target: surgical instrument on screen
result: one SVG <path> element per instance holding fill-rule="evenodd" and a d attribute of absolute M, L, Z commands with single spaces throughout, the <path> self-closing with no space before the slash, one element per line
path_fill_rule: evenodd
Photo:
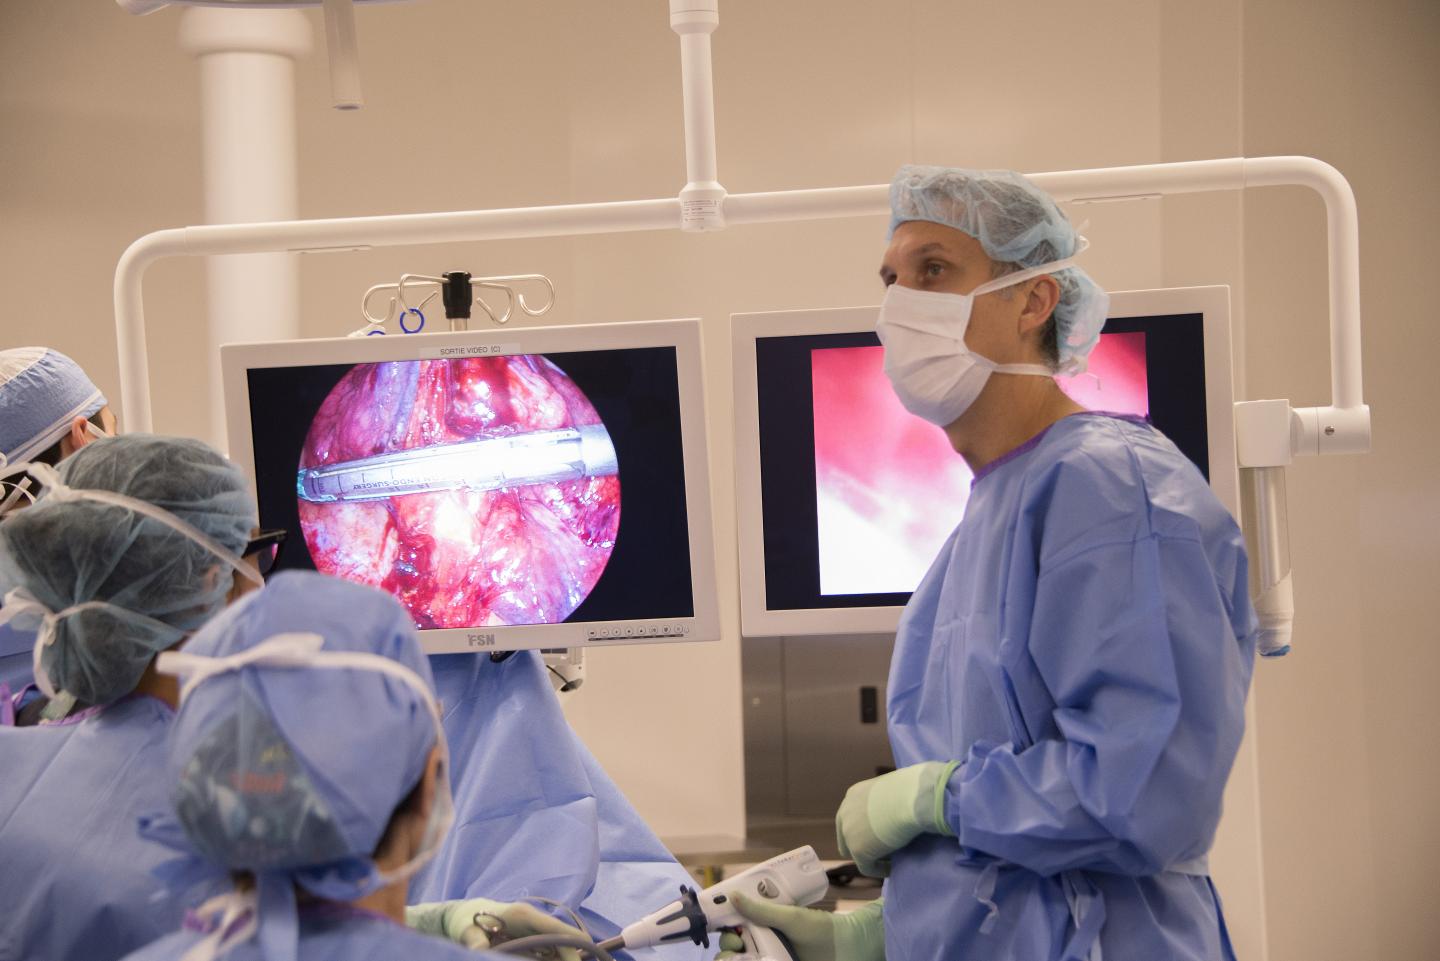
<path fill-rule="evenodd" d="M 636 949 L 689 940 L 709 948 L 708 932 L 737 928 L 744 943 L 744 954 L 774 961 L 793 961 L 794 953 L 780 933 L 750 922 L 735 909 L 732 898 L 738 894 L 764 901 L 805 907 L 823 898 L 828 888 L 829 878 L 814 849 L 808 845 L 777 856 L 698 892 L 682 884 L 681 897 L 623 929 L 619 935 L 599 944 L 603 950 Z"/>
<path fill-rule="evenodd" d="M 297 494 L 303 500 L 319 503 L 374 500 L 403 495 L 457 490 L 484 491 L 613 475 L 618 471 L 615 448 L 603 424 L 532 431 L 384 453 L 356 460 L 299 469 L 297 479 Z"/>

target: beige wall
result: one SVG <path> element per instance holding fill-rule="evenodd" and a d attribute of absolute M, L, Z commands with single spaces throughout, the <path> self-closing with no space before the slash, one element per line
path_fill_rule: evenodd
<path fill-rule="evenodd" d="M 1440 464 L 1432 413 L 1440 397 L 1428 359 L 1440 352 L 1421 260 L 1428 224 L 1440 211 L 1428 174 L 1440 143 L 1434 97 L 1440 90 L 1440 9 L 1434 3 L 1224 0 L 1201 5 L 1166 0 L 1162 31 L 1162 132 L 1166 160 L 1238 155 L 1309 154 L 1329 161 L 1346 174 L 1357 194 L 1361 218 L 1366 399 L 1374 409 L 1375 439 L 1371 456 L 1300 461 L 1288 475 L 1297 603 L 1296 650 L 1284 660 L 1258 664 L 1254 708 L 1259 761 L 1267 939 L 1271 959 L 1440 958 L 1440 924 L 1430 903 L 1440 845 L 1440 725 L 1428 704 L 1440 675 L 1440 632 L 1425 600 L 1440 566 Z M 1166 284 L 1204 283 L 1227 277 L 1237 289 L 1237 384 L 1249 398 L 1288 397 L 1298 406 L 1327 403 L 1330 395 L 1323 206 L 1304 189 L 1275 189 L 1165 201 L 1164 272 Z"/>
<path fill-rule="evenodd" d="M 1336 163 L 1355 183 L 1362 214 L 1368 395 L 1377 412 L 1374 456 L 1300 464 L 1291 474 L 1300 625 L 1294 657 L 1260 667 L 1256 702 L 1270 958 L 1440 957 L 1440 931 L 1421 893 L 1439 853 L 1440 757 L 1426 697 L 1440 675 L 1440 644 L 1421 600 L 1438 564 L 1437 456 L 1425 419 L 1440 397 L 1432 370 L 1440 349 L 1418 272 L 1420 228 L 1436 210 L 1423 176 L 1436 148 L 1436 13 L 1430 2 L 1357 5 L 1276 0 L 1041 2 L 1028 29 L 1009 2 L 726 0 L 715 44 L 721 179 L 732 192 L 881 182 L 905 159 L 1043 170 L 1251 153 L 1311 153 Z M 360 11 L 367 108 L 351 115 L 330 110 L 324 60 L 313 56 L 299 66 L 301 215 L 328 216 L 672 196 L 684 181 L 677 47 L 661 2 L 427 0 Z M 740 833 L 743 827 L 727 316 L 736 311 L 874 302 L 883 220 L 750 227 L 710 236 L 659 234 L 396 249 L 302 259 L 302 333 L 314 337 L 352 330 L 362 290 L 407 270 L 543 271 L 556 280 L 561 299 L 546 323 L 703 316 L 725 639 L 718 644 L 609 651 L 591 658 L 589 686 L 567 704 L 577 729 L 662 834 Z M 200 220 L 197 69 L 175 46 L 176 12 L 132 19 L 107 2 L 0 0 L 0 279 L 13 301 L 0 324 L 0 345 L 39 341 L 67 350 L 118 398 L 109 284 L 117 256 L 136 235 Z M 1095 243 L 1092 270 L 1110 288 L 1230 282 L 1244 327 L 1243 383 L 1250 395 L 1325 402 L 1323 246 L 1317 200 L 1279 191 L 1076 208 Z M 145 290 L 158 429 L 203 433 L 203 272 L 198 263 L 170 261 L 151 269 Z M 1259 890 L 1229 891 L 1246 957 L 1260 957 Z M 709 767 L 693 768 L 697 744 L 711 752 Z"/>
<path fill-rule="evenodd" d="M 1440 958 L 1440 924 L 1433 901 L 1440 850 L 1440 726 L 1432 704 L 1440 674 L 1440 633 L 1432 605 L 1440 566 L 1440 458 L 1434 412 L 1440 399 L 1433 358 L 1440 356 L 1428 247 L 1439 211 L 1433 161 L 1440 152 L 1440 7 L 1433 3 L 1272 0 L 1245 4 L 1243 139 L 1247 153 L 1295 152 L 1324 157 L 1347 174 L 1358 197 L 1361 227 L 1366 397 L 1375 412 L 1373 454 L 1301 464 L 1290 472 L 1292 539 L 1296 567 L 1297 649 L 1289 664 L 1263 665 L 1257 690 L 1269 920 L 1275 958 Z M 1302 191 L 1257 191 L 1244 205 L 1250 394 L 1321 404 L 1329 397 L 1324 330 L 1322 208 Z"/>

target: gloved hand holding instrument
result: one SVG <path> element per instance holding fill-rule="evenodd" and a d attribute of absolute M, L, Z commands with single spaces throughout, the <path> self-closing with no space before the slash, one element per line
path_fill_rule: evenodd
<path fill-rule="evenodd" d="M 564 939 L 579 939 L 589 944 L 590 938 L 583 929 L 555 919 L 530 903 L 497 901 L 484 898 L 418 904 L 406 907 L 406 924 L 414 930 L 444 938 L 473 950 L 500 949 L 510 953 L 525 946 L 521 941 L 539 937 L 556 939 L 525 953 L 533 957 L 567 961 L 580 961 L 582 950 L 578 940 L 572 945 L 558 943 Z"/>
<path fill-rule="evenodd" d="M 680 898 L 623 929 L 620 935 L 599 944 L 603 950 L 632 949 L 688 941 L 709 947 L 709 933 L 733 928 L 740 949 L 748 956 L 769 961 L 806 961 L 806 955 L 798 955 L 785 937 L 736 909 L 741 901 L 771 905 L 809 905 L 821 899 L 829 888 L 828 877 L 815 851 L 807 845 L 778 856 L 698 892 L 682 884 Z"/>
<path fill-rule="evenodd" d="M 825 910 L 771 903 L 736 895 L 733 902 L 738 912 L 756 926 L 772 930 L 782 936 L 789 943 L 794 961 L 884 961 L 883 901 L 877 899 L 850 913 L 833 913 Z M 715 961 L 734 959 L 751 951 L 740 936 L 726 932 L 719 941 L 722 951 Z"/>

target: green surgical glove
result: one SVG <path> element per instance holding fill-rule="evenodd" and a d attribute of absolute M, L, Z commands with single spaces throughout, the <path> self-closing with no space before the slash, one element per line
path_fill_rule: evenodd
<path fill-rule="evenodd" d="M 925 762 L 907 767 L 852 785 L 841 804 L 836 817 L 837 841 L 841 857 L 853 859 L 862 874 L 877 878 L 888 876 L 890 869 L 889 855 L 925 833 L 953 835 L 944 818 L 945 791 L 948 781 L 959 762 Z"/>
<path fill-rule="evenodd" d="M 884 961 L 883 900 L 873 901 L 852 912 L 842 914 L 816 909 L 770 903 L 736 894 L 732 902 L 740 914 L 752 921 L 780 932 L 796 950 L 796 961 Z M 721 953 L 716 960 L 734 957 L 744 947 L 738 935 L 726 934 L 720 940 Z"/>
<path fill-rule="evenodd" d="M 444 938 L 473 950 L 486 950 L 493 946 L 490 932 L 501 930 L 506 941 L 542 934 L 562 934 L 583 936 L 583 932 L 552 917 L 530 904 L 502 902 L 483 898 L 418 904 L 405 907 L 406 925 L 419 932 Z M 558 947 L 556 956 L 563 961 L 580 961 L 580 953 L 576 948 Z"/>

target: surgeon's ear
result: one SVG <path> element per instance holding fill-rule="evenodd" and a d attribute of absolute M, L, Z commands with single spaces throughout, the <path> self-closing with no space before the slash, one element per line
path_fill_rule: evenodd
<path fill-rule="evenodd" d="M 68 430 L 60 439 L 60 457 L 63 459 L 88 444 L 92 439 L 86 426 L 88 422 L 84 416 L 76 416 L 72 420 Z"/>
<path fill-rule="evenodd" d="M 1042 275 L 1025 285 L 1024 302 L 1018 319 L 1019 331 L 1022 337 L 1030 335 L 1042 329 L 1058 304 L 1060 289 L 1058 282 L 1050 275 Z"/>

